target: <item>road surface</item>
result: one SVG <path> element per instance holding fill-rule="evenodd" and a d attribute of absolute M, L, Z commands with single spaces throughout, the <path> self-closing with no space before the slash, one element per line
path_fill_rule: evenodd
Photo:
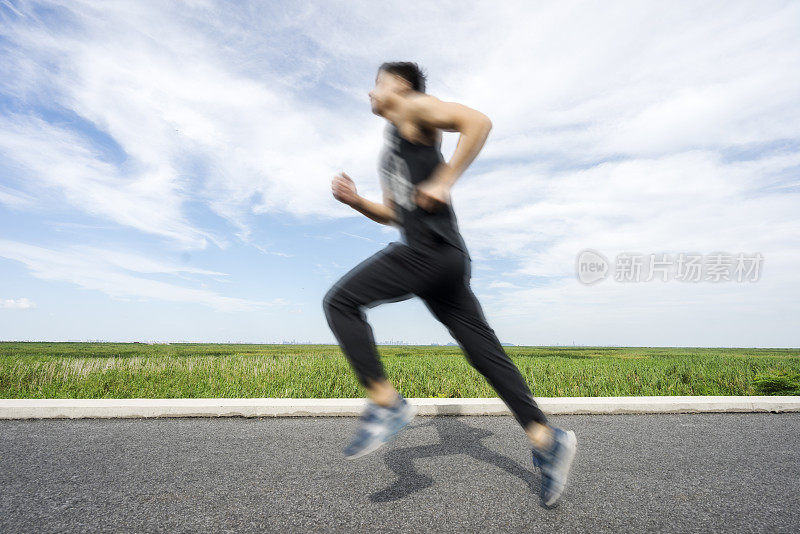
<path fill-rule="evenodd" d="M 354 417 L 100 419 L 0 420 L 0 532 L 434 532 L 798 532 L 800 528 L 800 413 L 722 413 L 712 414 L 551 416 L 553 424 L 576 431 L 579 446 L 568 488 L 559 506 L 549 511 L 538 504 L 539 473 L 532 468 L 527 439 L 511 416 L 457 416 L 419 417 L 394 442 L 363 458 L 345 461 L 340 452 L 358 423 Z"/>

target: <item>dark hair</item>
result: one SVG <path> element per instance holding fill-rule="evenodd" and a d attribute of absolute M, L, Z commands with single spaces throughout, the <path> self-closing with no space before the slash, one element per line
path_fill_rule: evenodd
<path fill-rule="evenodd" d="M 378 72 L 382 70 L 388 73 L 396 75 L 404 79 L 410 83 L 413 90 L 425 93 L 426 76 L 417 64 L 413 62 L 385 62 L 379 67 Z"/>

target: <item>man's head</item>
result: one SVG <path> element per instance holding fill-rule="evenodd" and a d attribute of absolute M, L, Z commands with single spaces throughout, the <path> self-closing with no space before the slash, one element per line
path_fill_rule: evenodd
<path fill-rule="evenodd" d="M 386 62 L 379 67 L 375 82 L 375 86 L 369 93 L 373 113 L 381 116 L 386 105 L 387 99 L 397 96 L 405 96 L 412 91 L 425 92 L 425 85 L 426 77 L 417 64 L 412 62 Z"/>

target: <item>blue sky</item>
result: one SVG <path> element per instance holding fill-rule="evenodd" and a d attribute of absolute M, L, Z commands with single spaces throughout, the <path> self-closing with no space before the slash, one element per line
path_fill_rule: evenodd
<path fill-rule="evenodd" d="M 789 2 L 503 2 L 125 2 L 0 2 L 0 339 L 279 342 L 286 339 L 335 343 L 320 307 L 324 292 L 353 266 L 399 237 L 396 229 L 380 225 L 336 201 L 330 194 L 330 179 L 344 169 L 367 199 L 380 200 L 377 163 L 385 121 L 371 113 L 367 93 L 383 60 L 416 60 L 428 74 L 428 92 L 443 100 L 460 102 L 488 114 L 494 126 L 483 152 L 452 189 L 453 205 L 473 260 L 472 286 L 501 341 L 529 345 L 800 346 L 800 149 L 800 4 Z M 762 253 L 761 277 L 755 282 L 660 282 L 580 284 L 575 273 L 576 254 L 589 247 L 611 258 L 620 253 Z M 451 337 L 417 298 L 376 307 L 367 312 L 377 340 L 447 344 Z M 446 132 L 442 152 L 449 160 L 459 136 Z"/>

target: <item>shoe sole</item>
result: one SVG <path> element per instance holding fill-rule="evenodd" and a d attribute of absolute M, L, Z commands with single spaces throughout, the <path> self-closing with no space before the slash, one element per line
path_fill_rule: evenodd
<path fill-rule="evenodd" d="M 376 450 L 382 446 L 386 441 L 376 441 L 352 455 L 344 455 L 345 459 L 349 460 L 353 460 L 359 458 L 368 454 Z"/>
<path fill-rule="evenodd" d="M 404 424 L 381 440 L 377 440 L 363 449 L 352 455 L 344 455 L 345 459 L 352 460 L 356 459 L 371 453 L 378 449 L 385 444 L 391 441 L 403 430 L 407 428 L 418 412 L 418 407 L 411 404 L 408 404 L 407 419 Z"/>
<path fill-rule="evenodd" d="M 565 473 L 561 490 L 548 501 L 544 503 L 547 507 L 554 505 L 560 498 L 566 488 L 571 468 L 577 449 L 577 440 L 574 431 L 567 431 L 566 434 L 567 435 L 569 444 L 568 453 L 564 461 L 565 467 L 564 471 Z"/>

